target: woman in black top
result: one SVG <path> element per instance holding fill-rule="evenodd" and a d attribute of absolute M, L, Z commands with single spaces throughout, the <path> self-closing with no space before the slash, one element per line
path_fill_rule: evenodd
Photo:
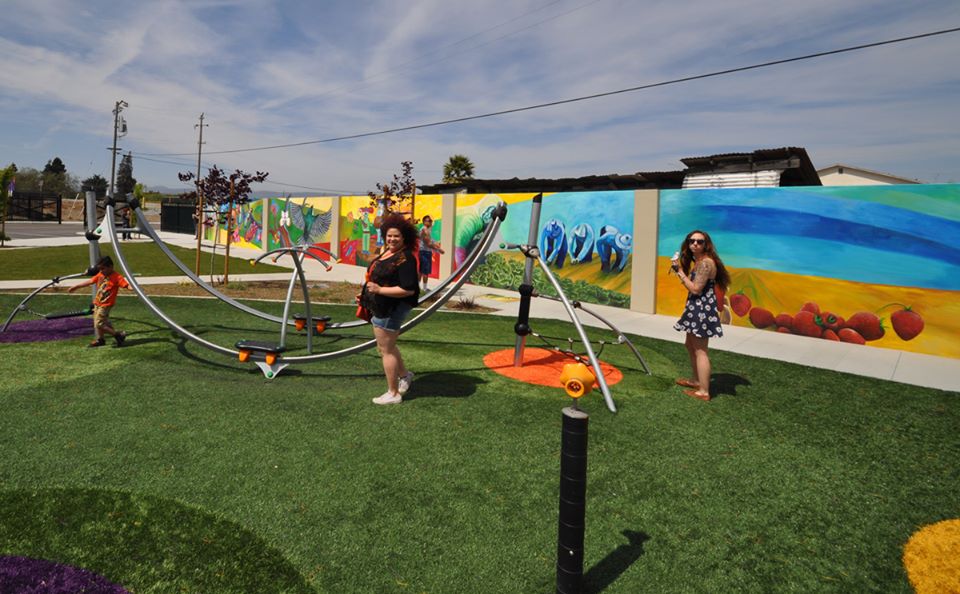
<path fill-rule="evenodd" d="M 402 356 L 397 346 L 399 331 L 403 321 L 418 302 L 419 293 L 416 244 L 417 232 L 414 226 L 401 215 L 390 215 L 381 222 L 380 231 L 384 244 L 384 250 L 368 269 L 368 279 L 363 288 L 360 298 L 362 302 L 372 313 L 371 321 L 382 360 L 388 388 L 387 392 L 372 400 L 377 404 L 397 404 L 410 387 L 414 374 L 405 367 Z"/>

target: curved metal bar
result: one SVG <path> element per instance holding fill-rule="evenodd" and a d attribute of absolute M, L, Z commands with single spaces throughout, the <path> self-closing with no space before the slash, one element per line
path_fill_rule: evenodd
<path fill-rule="evenodd" d="M 578 333 L 593 367 L 597 381 L 602 393 L 608 409 L 613 413 L 617 412 L 616 406 L 613 400 L 598 360 L 594 352 L 584 329 L 573 307 L 565 295 L 560 284 L 549 269 L 547 263 L 537 249 L 535 256 L 542 270 L 556 291 Z"/>
<path fill-rule="evenodd" d="M 640 352 L 623 332 L 609 321 L 597 313 L 587 308 L 579 301 L 574 301 L 570 303 L 574 308 L 579 309 L 589 314 L 604 324 L 618 335 L 618 339 L 621 343 L 625 343 L 639 361 L 647 374 L 651 376 L 651 372 Z M 559 298 L 550 295 L 536 294 L 534 296 L 554 301 L 561 302 Z"/>
<path fill-rule="evenodd" d="M 12 321 L 20 311 L 24 311 L 26 308 L 26 304 L 38 294 L 53 285 L 57 284 L 62 280 L 80 277 L 81 276 L 88 276 L 86 272 L 82 273 L 77 273 L 60 277 L 56 277 L 32 292 L 16 306 L 7 319 L 2 328 L 0 328 L 0 333 L 5 332 Z"/>
<path fill-rule="evenodd" d="M 148 236 L 161 250 L 174 265 L 186 276 L 211 295 L 239 310 L 259 318 L 276 323 L 283 323 L 281 318 L 261 311 L 238 302 L 224 294 L 198 277 L 194 272 L 180 261 L 158 235 L 138 206 L 134 209 L 143 234 Z M 481 249 L 483 245 L 489 245 L 490 241 L 481 241 L 480 245 L 461 265 L 457 270 L 434 290 L 421 297 L 420 303 L 430 298 L 462 273 L 468 264 L 472 264 L 487 248 Z M 345 322 L 328 324 L 327 329 L 337 329 L 359 327 L 369 323 L 361 320 L 352 320 Z M 494 237 L 500 223 L 494 224 L 498 220 L 502 222 L 506 212 L 506 205 L 501 203 L 502 211 L 501 215 L 492 219 L 487 230 L 488 237 Z M 105 214 L 100 227 L 107 218 Z"/>
<path fill-rule="evenodd" d="M 104 224 L 114 248 L 114 253 L 118 263 L 130 286 L 147 307 L 173 330 L 182 336 L 216 352 L 230 356 L 238 356 L 239 352 L 212 343 L 188 331 L 178 324 L 158 307 L 153 302 L 144 292 L 137 282 L 134 275 L 130 269 L 123 253 L 112 221 L 114 205 L 108 203 L 106 208 L 109 214 L 105 217 Z"/>
<path fill-rule="evenodd" d="M 191 270 L 179 260 L 159 237 L 140 209 L 136 208 L 137 221 L 143 221 L 142 227 L 143 233 L 149 237 L 181 272 L 199 286 L 213 296 L 233 307 L 258 318 L 277 323 L 283 323 L 281 318 L 261 311 L 238 302 L 224 294 L 201 279 Z"/>
<path fill-rule="evenodd" d="M 474 268 L 479 264 L 480 257 L 472 259 L 471 266 L 433 303 L 401 326 L 399 333 L 404 333 L 412 329 L 443 306 L 467 281 Z M 375 339 L 340 351 L 313 355 L 284 357 L 286 362 L 309 362 L 335 358 L 359 352 L 376 344 Z M 477 253 L 485 253 L 495 238 L 495 232 L 486 237 L 486 242 L 477 247 Z M 490 223 L 498 230 L 502 219 L 496 219 Z"/>
<path fill-rule="evenodd" d="M 183 328 L 156 306 L 137 283 L 123 255 L 112 221 L 112 205 L 108 205 L 109 216 L 105 217 L 107 230 L 113 244 L 118 263 L 132 288 L 151 311 L 172 329 L 183 337 L 216 352 L 230 356 L 238 356 L 239 352 L 210 342 Z M 401 333 L 408 331 L 437 310 L 465 284 L 473 270 L 480 261 L 479 255 L 471 260 L 471 265 L 438 300 L 419 314 L 405 323 L 400 329 Z M 291 363 L 305 363 L 337 358 L 361 352 L 376 345 L 376 338 L 338 351 L 301 356 L 283 357 L 284 361 Z M 492 219 L 490 224 L 492 232 L 486 237 L 486 241 L 474 251 L 478 254 L 485 253 L 494 238 L 504 217 Z M 143 231 L 152 238 L 162 247 L 166 247 L 153 230 L 153 228 Z M 180 267 L 182 265 L 176 257 L 169 253 L 171 260 Z M 196 279 L 195 275 L 189 273 L 190 277 Z"/>
<path fill-rule="evenodd" d="M 503 218 L 493 218 L 475 248 L 453 273 L 444 279 L 433 289 L 425 294 L 421 294 L 418 300 L 418 306 L 422 305 L 444 291 L 450 284 L 458 280 L 468 269 L 472 271 L 475 263 L 486 253 L 496 236 Z M 358 320 L 328 324 L 327 329 L 334 329 L 353 328 L 369 324 L 369 322 Z M 506 204 L 500 203 L 504 210 L 503 216 L 505 219 Z"/>

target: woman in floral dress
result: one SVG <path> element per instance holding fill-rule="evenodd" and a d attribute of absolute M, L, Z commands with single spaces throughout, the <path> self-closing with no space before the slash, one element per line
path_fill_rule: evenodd
<path fill-rule="evenodd" d="M 680 318 L 674 326 L 676 330 L 686 333 L 685 344 L 689 354 L 692 372 L 692 378 L 677 378 L 676 383 L 685 388 L 684 393 L 692 397 L 705 401 L 711 400 L 709 385 L 711 374 L 711 365 L 708 353 L 708 345 L 710 338 L 723 336 L 719 312 L 718 287 L 724 292 L 729 282 L 729 275 L 717 253 L 709 235 L 699 229 L 688 233 L 681 247 L 679 259 L 673 261 L 672 268 L 688 292 L 685 308 Z"/>

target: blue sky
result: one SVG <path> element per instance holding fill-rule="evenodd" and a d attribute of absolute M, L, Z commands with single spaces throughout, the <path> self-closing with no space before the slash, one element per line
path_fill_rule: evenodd
<path fill-rule="evenodd" d="M 215 155 L 219 151 L 311 141 L 492 112 L 960 26 L 960 1 L 920 0 L 911 3 L 874 0 L 774 2 L 767 0 L 487 0 L 332 1 L 188 0 L 121 2 L 58 0 L 6 0 L 0 20 L 0 162 L 40 168 L 56 155 L 81 179 L 96 173 L 109 178 L 114 101 L 125 100 L 129 133 L 118 145 L 135 153 L 134 176 L 148 186 L 178 187 L 177 172 L 196 170 L 198 115 L 205 113 L 203 165 L 271 173 L 263 189 L 300 193 L 299 187 L 365 193 L 398 171 L 401 160 L 412 160 L 419 184 L 438 183 L 450 154 L 465 153 L 475 162 L 477 178 L 556 177 L 682 169 L 681 157 L 789 146 L 805 146 L 818 169 L 838 162 L 932 183 L 960 182 L 960 69 L 960 33 L 499 117 L 368 138 L 263 151 Z"/>

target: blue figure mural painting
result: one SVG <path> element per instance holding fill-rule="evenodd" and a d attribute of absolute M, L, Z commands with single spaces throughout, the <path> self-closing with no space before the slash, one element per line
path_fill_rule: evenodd
<path fill-rule="evenodd" d="M 593 258 L 594 242 L 594 231 L 591 225 L 587 223 L 580 223 L 572 228 L 569 239 L 569 252 L 571 264 L 591 262 Z"/>
<path fill-rule="evenodd" d="M 611 225 L 605 225 L 600 228 L 600 236 L 596 241 L 597 251 L 601 261 L 601 270 L 605 272 L 615 271 L 619 273 L 623 271 L 626 265 L 627 257 L 632 249 L 632 235 L 619 233 L 618 229 Z"/>
<path fill-rule="evenodd" d="M 558 268 L 562 268 L 566 257 L 567 249 L 567 244 L 565 226 L 562 221 L 555 219 L 550 219 L 543 228 L 541 233 L 539 246 L 546 262 L 554 265 Z"/>

